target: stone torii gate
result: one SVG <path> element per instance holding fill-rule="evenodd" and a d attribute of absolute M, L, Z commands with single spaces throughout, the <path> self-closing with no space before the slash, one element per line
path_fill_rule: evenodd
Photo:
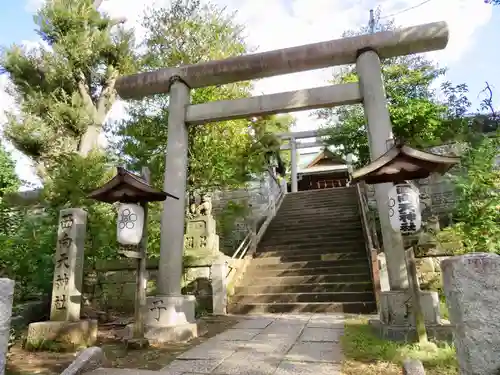
<path fill-rule="evenodd" d="M 138 99 L 151 95 L 163 93 L 170 94 L 164 190 L 178 197 L 185 197 L 188 157 L 188 126 L 211 122 L 358 103 L 363 103 L 367 121 L 371 160 L 375 159 L 386 152 L 386 140 L 391 137 L 391 126 L 381 72 L 380 59 L 444 49 L 448 43 L 449 31 L 445 22 L 437 22 L 402 29 L 346 38 L 272 51 L 241 56 L 220 60 L 136 74 L 118 78 L 116 88 L 122 99 Z M 154 309 L 163 304 L 164 316 L 150 323 L 150 337 L 158 341 L 169 341 L 193 336 L 194 301 L 181 294 L 185 199 L 164 201 L 161 223 L 161 239 L 158 281 L 158 295 L 149 308 Z M 212 102 L 194 105 L 190 105 L 190 89 L 230 83 L 354 63 L 360 79 L 359 83 L 342 84 L 234 100 Z M 387 206 L 388 184 L 379 184 L 376 189 L 377 206 L 379 211 L 391 290 L 402 290 L 408 287 L 401 236 L 393 232 L 390 225 Z"/>
<path fill-rule="evenodd" d="M 306 148 L 313 147 L 324 146 L 324 142 L 318 139 L 320 136 L 320 132 L 315 130 L 311 131 L 294 132 L 284 133 L 279 133 L 277 136 L 283 140 L 288 140 L 289 143 L 281 146 L 281 150 L 290 150 L 291 154 L 291 192 L 297 192 L 298 190 L 297 169 L 298 165 L 297 156 L 297 150 L 301 148 Z M 305 138 L 316 138 L 315 142 L 306 143 L 300 144 L 302 143 L 297 144 L 296 140 Z"/>

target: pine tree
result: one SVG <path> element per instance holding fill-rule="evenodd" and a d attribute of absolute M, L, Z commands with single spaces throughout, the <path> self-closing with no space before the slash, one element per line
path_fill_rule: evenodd
<path fill-rule="evenodd" d="M 10 92 L 16 100 L 19 111 L 7 113 L 8 120 L 5 126 L 5 135 L 15 147 L 34 161 L 39 175 L 44 181 L 48 176 L 48 171 L 56 165 L 59 157 L 77 152 L 84 157 L 97 146 L 98 137 L 106 120 L 106 116 L 116 99 L 115 82 L 118 76 L 134 70 L 133 33 L 123 28 L 124 19 L 113 19 L 97 10 L 103 0 L 48 0 L 34 18 L 41 41 L 39 47 L 31 48 L 15 45 L 6 49 L 1 58 L 1 64 L 4 72 L 8 73 L 11 83 Z"/>

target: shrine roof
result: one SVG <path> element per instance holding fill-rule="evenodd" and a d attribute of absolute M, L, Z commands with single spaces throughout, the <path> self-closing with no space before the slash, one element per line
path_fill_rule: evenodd
<path fill-rule="evenodd" d="M 353 172 L 352 179 L 352 184 L 363 180 L 368 184 L 375 184 L 389 182 L 401 182 L 407 180 L 426 178 L 432 173 L 444 174 L 452 167 L 458 163 L 460 159 L 457 157 L 444 156 L 418 150 L 403 144 L 396 144 L 384 154 L 374 161 L 366 166 Z"/>
<path fill-rule="evenodd" d="M 91 192 L 88 197 L 96 200 L 108 203 L 120 202 L 127 203 L 159 201 L 164 201 L 168 196 L 179 200 L 179 198 L 173 195 L 157 189 L 148 184 L 145 180 L 121 167 L 117 167 L 117 174 L 109 181 L 102 186 Z"/>

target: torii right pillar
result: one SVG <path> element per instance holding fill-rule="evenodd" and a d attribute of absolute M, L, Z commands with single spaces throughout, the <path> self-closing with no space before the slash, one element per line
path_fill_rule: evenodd
<path fill-rule="evenodd" d="M 375 160 L 387 151 L 387 142 L 392 136 L 392 128 L 382 76 L 380 59 L 376 51 L 372 49 L 364 49 L 359 51 L 356 63 L 356 69 L 358 74 L 363 101 L 365 116 L 367 123 L 367 129 L 371 161 Z M 403 242 L 401 234 L 392 230 L 389 217 L 388 195 L 392 184 L 388 183 L 375 184 L 375 195 L 380 222 L 383 241 L 383 246 L 386 257 L 390 291 L 398 291 L 408 289 L 408 281 L 405 262 Z"/>

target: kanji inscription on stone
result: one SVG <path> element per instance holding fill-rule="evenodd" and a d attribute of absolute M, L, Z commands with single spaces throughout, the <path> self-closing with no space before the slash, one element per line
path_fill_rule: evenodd
<path fill-rule="evenodd" d="M 54 261 L 54 273 L 51 312 L 50 319 L 56 321 L 75 321 L 80 319 L 81 294 L 83 273 L 83 257 L 87 218 L 87 214 L 84 210 L 75 208 L 61 210 L 60 214 L 59 225 L 57 236 L 57 246 Z"/>

